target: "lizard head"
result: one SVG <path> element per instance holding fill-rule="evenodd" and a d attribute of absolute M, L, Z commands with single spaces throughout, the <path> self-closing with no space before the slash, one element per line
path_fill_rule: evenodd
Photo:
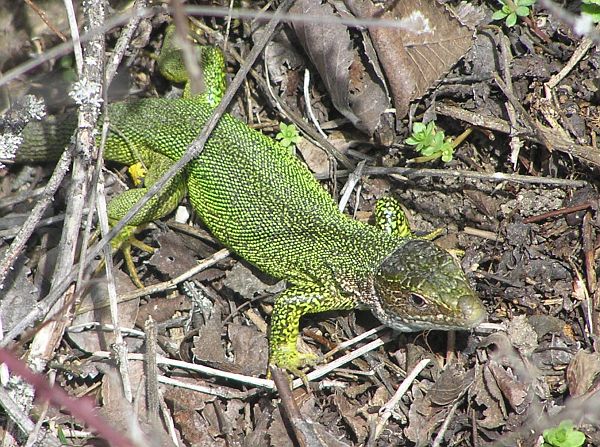
<path fill-rule="evenodd" d="M 485 308 L 470 285 L 462 269 L 454 257 L 431 242 L 420 239 L 408 239 L 386 258 L 382 262 L 374 278 L 376 301 L 373 312 L 383 323 L 395 329 L 408 332 L 427 329 L 446 330 L 463 330 L 475 327 L 486 318 Z"/>

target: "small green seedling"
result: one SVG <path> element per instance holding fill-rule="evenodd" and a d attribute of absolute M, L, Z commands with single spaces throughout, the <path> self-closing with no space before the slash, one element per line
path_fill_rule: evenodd
<path fill-rule="evenodd" d="M 405 140 L 405 143 L 412 146 L 415 146 L 415 150 L 424 156 L 412 160 L 416 162 L 425 162 L 440 158 L 445 162 L 452 161 L 455 148 L 471 133 L 471 129 L 468 129 L 455 139 L 449 137 L 445 137 L 444 131 L 438 129 L 433 121 L 426 124 L 420 122 L 414 123 L 410 137 Z"/>
<path fill-rule="evenodd" d="M 581 10 L 583 14 L 590 17 L 594 23 L 600 23 L 600 0 L 582 0 Z"/>
<path fill-rule="evenodd" d="M 543 434 L 544 442 L 543 447 L 581 447 L 585 442 L 585 435 L 573 427 L 572 421 L 568 420 L 564 420 L 558 425 L 560 426 L 544 430 Z"/>
<path fill-rule="evenodd" d="M 280 141 L 281 145 L 287 148 L 297 144 L 301 139 L 301 138 L 294 124 L 290 124 L 288 125 L 282 122 L 280 125 L 280 131 L 275 138 Z"/>
<path fill-rule="evenodd" d="M 498 0 L 502 5 L 501 9 L 495 12 L 492 16 L 492 20 L 505 20 L 506 27 L 512 27 L 516 24 L 518 17 L 527 17 L 530 13 L 530 8 L 537 0 Z"/>

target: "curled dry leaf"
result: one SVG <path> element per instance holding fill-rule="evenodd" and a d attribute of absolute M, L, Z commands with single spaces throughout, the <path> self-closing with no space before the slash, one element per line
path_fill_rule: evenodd
<path fill-rule="evenodd" d="M 597 353 L 588 353 L 584 351 L 578 351 L 569 365 L 567 371 L 566 377 L 570 395 L 573 397 L 581 396 L 586 393 L 597 384 L 600 373 L 600 355 Z"/>
<path fill-rule="evenodd" d="M 361 57 L 360 49 L 355 47 L 347 26 L 335 22 L 339 19 L 340 10 L 336 10 L 330 3 L 312 0 L 298 0 L 290 10 L 291 13 L 316 15 L 323 17 L 331 17 L 331 23 L 294 23 L 293 28 L 297 37 L 312 63 L 317 70 L 327 90 L 336 109 L 359 129 L 371 135 L 377 129 L 381 114 L 391 106 L 381 80 L 374 75 L 375 70 L 367 66 Z"/>
<path fill-rule="evenodd" d="M 398 120 L 407 114 L 410 102 L 421 97 L 470 49 L 474 32 L 443 5 L 431 0 L 406 0 L 394 2 L 390 9 L 382 2 L 376 4 L 370 0 L 347 0 L 343 2 L 322 2 L 318 0 L 298 0 L 290 11 L 294 13 L 331 17 L 331 23 L 294 23 L 293 27 L 298 39 L 318 72 L 337 110 L 353 123 L 356 127 L 370 135 L 387 135 L 386 128 L 394 125 L 387 119 L 386 111 L 391 107 L 386 85 L 387 81 Z M 353 32 L 345 25 L 336 23 L 337 18 L 352 15 L 358 18 L 396 21 L 398 27 L 368 26 L 368 32 Z"/>
<path fill-rule="evenodd" d="M 425 93 L 470 49 L 473 38 L 473 31 L 463 24 L 443 5 L 431 0 L 405 0 L 392 3 L 393 8 L 386 8 L 387 3 L 374 4 L 371 0 L 346 0 L 347 5 L 357 18 L 396 20 L 398 27 L 368 27 L 370 36 L 387 79 L 398 118 L 405 117 L 410 102 L 421 97 Z"/>

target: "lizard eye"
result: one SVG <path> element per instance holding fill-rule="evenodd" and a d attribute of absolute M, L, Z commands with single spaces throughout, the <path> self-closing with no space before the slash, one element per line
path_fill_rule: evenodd
<path fill-rule="evenodd" d="M 415 307 L 419 309 L 423 309 L 427 305 L 427 301 L 420 295 L 415 293 L 411 293 L 408 298 L 409 302 Z"/>

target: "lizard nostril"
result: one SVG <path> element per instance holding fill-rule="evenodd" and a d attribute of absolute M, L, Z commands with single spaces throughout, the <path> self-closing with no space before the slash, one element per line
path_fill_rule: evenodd
<path fill-rule="evenodd" d="M 465 320 L 465 325 L 469 327 L 474 327 L 478 325 L 486 319 L 486 311 L 483 305 L 479 299 L 470 295 L 465 295 L 459 299 L 458 306 L 462 313 Z"/>

